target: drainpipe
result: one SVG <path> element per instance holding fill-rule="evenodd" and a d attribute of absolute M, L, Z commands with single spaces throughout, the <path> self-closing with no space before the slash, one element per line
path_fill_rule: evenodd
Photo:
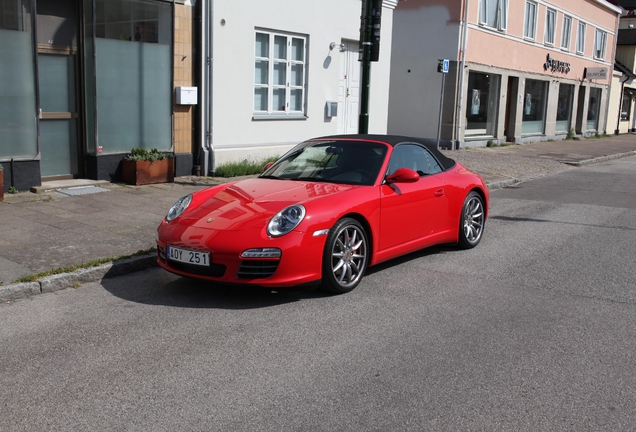
<path fill-rule="evenodd" d="M 461 60 L 460 67 L 458 72 L 459 76 L 459 86 L 458 84 L 459 94 L 457 98 L 456 131 L 456 149 L 459 149 L 460 145 L 460 138 L 462 127 L 464 96 L 463 86 L 464 82 L 465 54 L 467 41 L 468 23 L 468 6 L 469 0 L 464 0 L 464 19 L 461 25 L 462 29 L 462 38 L 460 51 L 461 53 Z"/>
<path fill-rule="evenodd" d="M 199 111 L 200 119 L 199 141 L 201 146 L 199 153 L 199 162 L 202 174 L 207 177 L 214 169 L 214 149 L 212 143 L 211 125 L 212 77 L 212 18 L 213 0 L 200 0 L 201 25 L 200 40 L 201 40 L 200 53 L 201 58 L 200 65 L 200 107 Z"/>

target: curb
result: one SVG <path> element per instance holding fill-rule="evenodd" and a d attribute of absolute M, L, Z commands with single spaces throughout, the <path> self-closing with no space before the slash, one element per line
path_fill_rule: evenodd
<path fill-rule="evenodd" d="M 510 178 L 505 180 L 497 181 L 491 183 L 487 183 L 487 186 L 489 190 L 494 190 L 504 188 L 518 183 L 522 181 L 521 180 L 514 178 Z"/>
<path fill-rule="evenodd" d="M 579 167 L 599 163 L 615 159 L 627 157 L 636 155 L 636 151 L 629 151 L 631 152 L 619 153 L 617 154 L 598 157 L 577 162 L 561 162 L 569 165 Z"/>
<path fill-rule="evenodd" d="M 29 297 L 39 294 L 52 292 L 68 288 L 76 287 L 80 284 L 99 281 L 106 278 L 115 277 L 134 272 L 150 268 L 157 267 L 156 259 L 156 253 L 151 253 L 146 255 L 114 261 L 113 262 L 90 268 L 84 269 L 79 269 L 73 272 L 49 276 L 35 282 L 20 283 L 0 286 L 0 302 L 6 302 Z"/>

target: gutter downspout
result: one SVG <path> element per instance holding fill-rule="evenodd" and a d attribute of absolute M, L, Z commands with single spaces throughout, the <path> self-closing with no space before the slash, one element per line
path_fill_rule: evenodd
<path fill-rule="evenodd" d="M 199 0 L 201 5 L 201 50 L 200 75 L 201 79 L 200 86 L 200 123 L 199 140 L 201 147 L 199 155 L 199 163 L 202 168 L 202 175 L 207 176 L 214 171 L 214 149 L 212 144 L 211 123 L 211 110 L 212 90 L 211 85 L 212 79 L 212 33 L 211 29 L 213 0 Z"/>
<path fill-rule="evenodd" d="M 455 145 L 456 149 L 460 149 L 460 136 L 462 128 L 463 109 L 464 99 L 463 85 L 464 81 L 465 55 L 467 40 L 468 22 L 468 6 L 469 0 L 464 0 L 464 19 L 461 25 L 462 29 L 462 38 L 460 50 L 461 54 L 461 64 L 458 72 L 459 76 L 459 86 L 458 84 L 459 93 L 457 100 L 456 123 L 456 143 Z"/>

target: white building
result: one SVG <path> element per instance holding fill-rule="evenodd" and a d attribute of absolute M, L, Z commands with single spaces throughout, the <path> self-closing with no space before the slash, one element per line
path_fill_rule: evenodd
<path fill-rule="evenodd" d="M 208 42 L 203 48 L 203 55 L 211 60 L 202 64 L 200 90 L 204 104 L 201 110 L 201 135 L 198 140 L 203 150 L 199 158 L 203 173 L 213 171 L 220 163 L 282 154 L 295 144 L 312 137 L 341 133 L 358 133 L 360 82 L 360 63 L 358 59 L 358 42 L 360 31 L 361 0 L 333 0 L 307 1 L 295 0 L 259 1 L 213 0 L 202 5 L 204 18 L 203 39 Z M 384 0 L 382 17 L 380 59 L 372 64 L 370 90 L 369 133 L 386 133 L 387 124 L 392 25 L 392 14 L 398 0 Z M 337 112 L 328 113 L 328 103 L 337 103 Z"/>

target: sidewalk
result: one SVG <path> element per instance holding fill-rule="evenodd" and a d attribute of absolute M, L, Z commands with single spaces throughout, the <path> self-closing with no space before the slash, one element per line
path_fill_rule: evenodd
<path fill-rule="evenodd" d="M 13 195 L 7 193 L 0 205 L 0 301 L 6 301 L 48 291 L 76 286 L 89 281 L 153 266 L 155 258 L 151 252 L 145 256 L 103 265 L 93 269 L 44 278 L 37 282 L 19 284 L 13 283 L 18 278 L 53 269 L 91 262 L 95 260 L 129 255 L 155 247 L 156 228 L 177 198 L 222 180 L 190 176 L 175 179 L 175 183 L 143 186 L 127 186 L 88 180 L 74 180 L 46 183 L 37 188 L 38 193 L 26 192 Z M 491 189 L 571 169 L 583 165 L 600 162 L 613 158 L 636 155 L 636 136 L 630 134 L 606 138 L 575 141 L 545 142 L 490 148 L 464 149 L 444 153 L 482 175 Z M 91 186 L 104 190 L 94 193 L 71 195 L 87 189 L 70 189 L 79 186 Z"/>

